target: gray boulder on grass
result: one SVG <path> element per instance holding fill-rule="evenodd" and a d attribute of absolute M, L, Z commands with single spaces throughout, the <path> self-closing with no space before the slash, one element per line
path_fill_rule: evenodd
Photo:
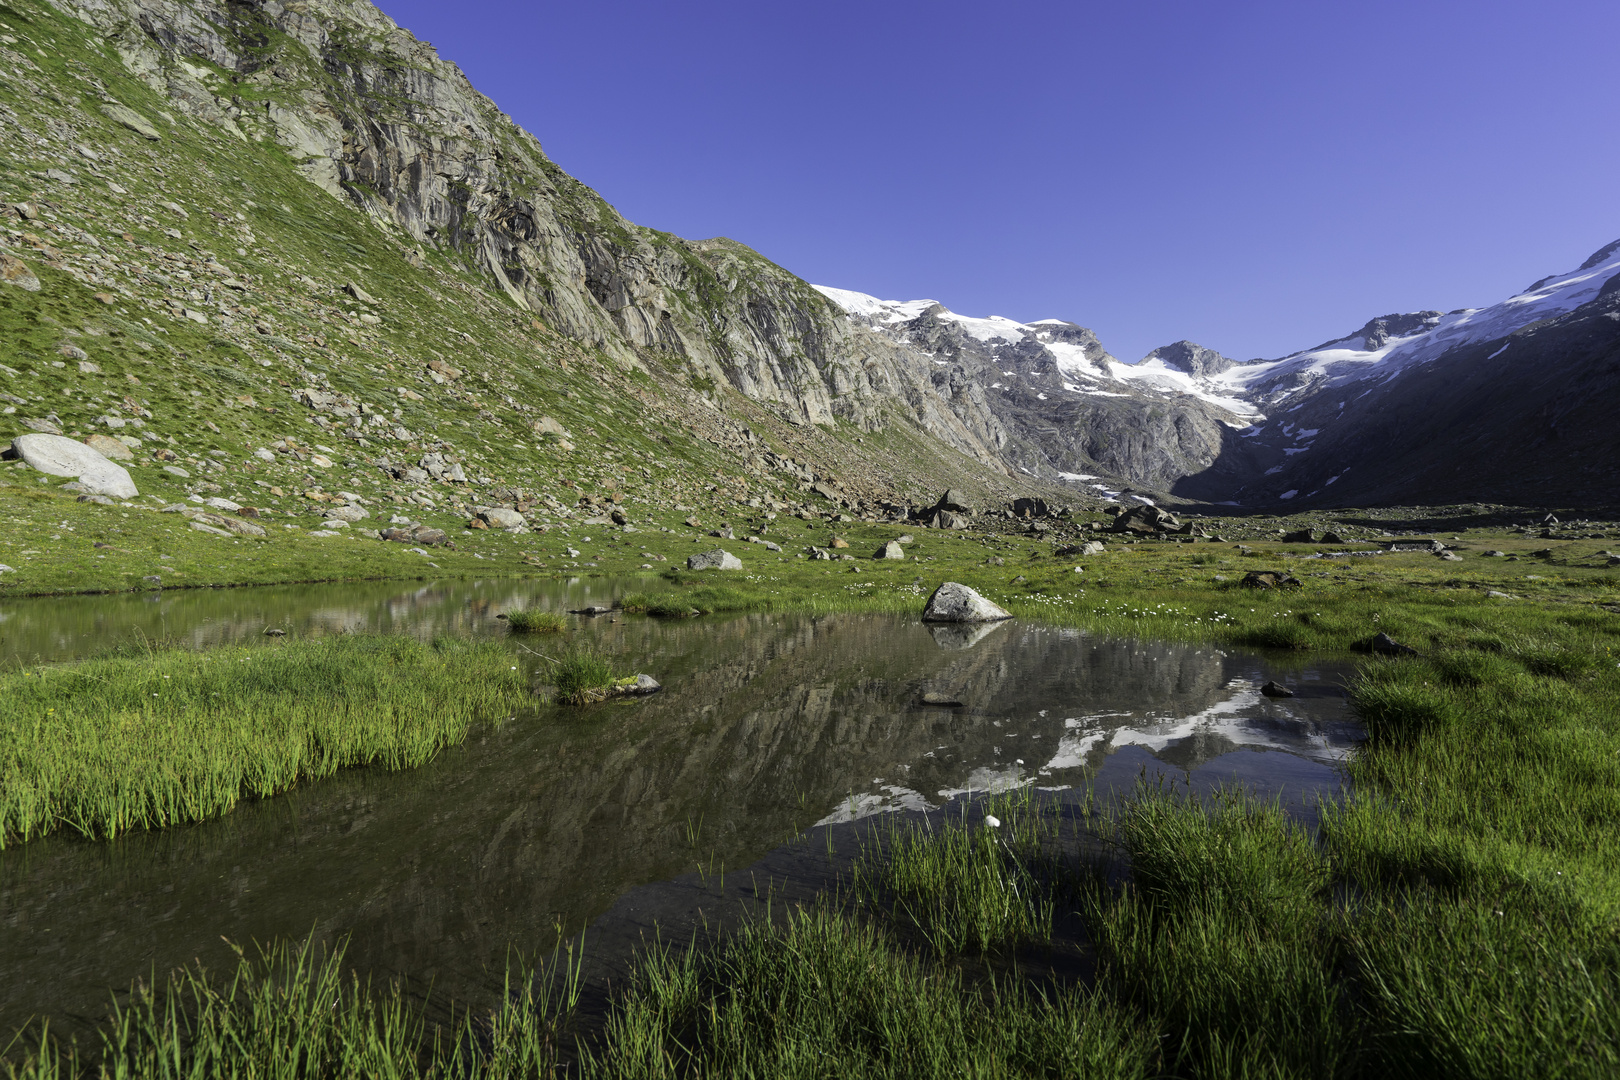
<path fill-rule="evenodd" d="M 504 507 L 492 507 L 481 510 L 478 515 L 491 527 L 506 529 L 522 529 L 526 524 L 526 519 L 518 511 Z"/>
<path fill-rule="evenodd" d="M 688 557 L 687 568 L 694 571 L 707 570 L 740 570 L 744 567 L 737 557 L 719 548 L 710 551 L 698 553 Z"/>
<path fill-rule="evenodd" d="M 11 455 L 20 459 L 33 468 L 49 475 L 77 478 L 87 494 L 101 495 L 119 499 L 135 498 L 139 493 L 128 472 L 95 449 L 68 437 L 41 433 L 18 436 L 12 443 Z"/>
<path fill-rule="evenodd" d="M 930 597 L 922 617 L 924 621 L 931 622 L 964 623 L 997 621 L 1013 618 L 1011 614 L 967 586 L 954 582 L 945 582 L 938 587 Z"/>
<path fill-rule="evenodd" d="M 874 559 L 885 559 L 902 560 L 906 558 L 906 553 L 898 542 L 891 540 L 878 549 L 874 555 Z"/>

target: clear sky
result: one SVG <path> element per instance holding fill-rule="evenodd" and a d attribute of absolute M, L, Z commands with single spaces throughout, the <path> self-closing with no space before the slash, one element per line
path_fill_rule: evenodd
<path fill-rule="evenodd" d="M 1184 337 L 1241 359 L 1282 355 L 1349 332 L 1380 313 L 1494 303 L 1620 237 L 1620 4 L 1617 0 L 1177 2 L 746 2 L 490 0 L 381 0 L 384 11 L 460 66 L 566 170 L 591 185 L 630 220 L 692 238 L 729 235 L 810 281 L 898 299 L 933 298 L 966 315 L 1069 319 L 1092 328 L 1122 360 Z"/>

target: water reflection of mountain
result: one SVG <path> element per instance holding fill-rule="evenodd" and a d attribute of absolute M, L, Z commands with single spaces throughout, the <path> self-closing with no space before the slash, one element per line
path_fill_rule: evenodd
<path fill-rule="evenodd" d="M 577 930 L 634 886 L 677 876 L 709 852 L 734 868 L 752 863 L 796 830 L 825 817 L 941 800 L 943 793 L 1032 780 L 1045 785 L 1077 781 L 1114 746 L 1138 742 L 1183 769 L 1239 745 L 1279 747 L 1316 757 L 1338 753 L 1352 734 L 1339 698 L 1300 698 L 1280 708 L 1252 690 L 1269 675 L 1260 659 L 1189 646 L 1102 641 L 1066 631 L 1011 624 L 964 648 L 943 648 L 922 624 L 878 616 L 748 617 L 664 623 L 632 618 L 585 627 L 629 667 L 657 674 L 668 689 L 652 699 L 579 711 L 543 709 L 476 737 L 422 770 L 406 774 L 350 773 L 202 826 L 94 845 L 58 838 L 7 851 L 0 858 L 0 1029 L 36 1013 L 94 1015 L 106 999 L 106 986 L 197 957 L 219 964 L 226 958 L 221 938 L 351 934 L 351 958 L 362 968 L 436 979 L 437 993 L 466 997 L 503 967 L 509 942 L 530 950 L 548 945 L 557 921 Z M 923 707 L 926 690 L 945 691 L 965 704 L 960 708 Z M 440 607 L 467 613 L 476 597 L 450 590 Z"/>

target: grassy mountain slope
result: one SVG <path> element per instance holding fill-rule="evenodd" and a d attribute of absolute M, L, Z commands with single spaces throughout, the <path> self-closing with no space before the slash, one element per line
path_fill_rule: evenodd
<path fill-rule="evenodd" d="M 538 525 L 572 517 L 583 499 L 645 517 L 754 503 L 763 510 L 875 515 L 884 504 L 929 501 L 947 484 L 999 498 L 1024 493 L 912 365 L 925 362 L 880 343 L 848 344 L 854 333 L 805 284 L 733 241 L 690 242 L 630 225 L 555 165 L 454 70 L 366 4 L 231 6 L 16 3 L 0 5 L 0 241 L 7 256 L 0 292 L 0 440 L 32 430 L 123 439 L 146 508 L 217 496 L 259 508 L 272 537 L 337 503 L 368 508 L 370 528 L 396 517 L 459 528 L 477 506 L 518 506 Z M 18 464 L 5 470 L 17 544 L 66 508 L 60 485 Z M 380 148 L 392 148 L 398 171 L 382 167 Z M 428 463 L 466 482 L 422 475 Z"/>

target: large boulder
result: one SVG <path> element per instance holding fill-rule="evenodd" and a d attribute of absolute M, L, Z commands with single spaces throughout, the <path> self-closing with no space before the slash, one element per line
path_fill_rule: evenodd
<path fill-rule="evenodd" d="M 1012 503 L 1012 512 L 1015 517 L 1027 519 L 1047 517 L 1049 509 L 1044 500 L 1039 498 L 1030 497 L 1028 498 L 1019 498 Z"/>
<path fill-rule="evenodd" d="M 946 510 L 940 510 L 934 517 L 932 525 L 935 529 L 958 530 L 964 530 L 968 528 L 968 520 L 964 515 Z"/>
<path fill-rule="evenodd" d="M 12 454 L 33 468 L 49 475 L 77 478 L 88 494 L 101 495 L 119 499 L 135 498 L 139 493 L 129 473 L 94 448 L 64 436 L 39 433 L 18 436 L 12 443 Z"/>
<path fill-rule="evenodd" d="M 1151 534 L 1175 530 L 1181 527 L 1179 519 L 1172 513 L 1152 504 L 1143 504 L 1129 509 L 1118 515 L 1112 525 L 1113 531 Z"/>
<path fill-rule="evenodd" d="M 876 551 L 873 557 L 879 559 L 903 560 L 907 557 L 904 550 L 898 542 L 891 540 L 886 543 Z"/>
<path fill-rule="evenodd" d="M 688 557 L 687 568 L 692 571 L 711 570 L 741 570 L 744 566 L 737 557 L 719 548 L 710 551 L 697 553 Z"/>
<path fill-rule="evenodd" d="M 523 529 L 527 522 L 523 515 L 513 509 L 505 507 L 491 507 L 480 510 L 478 515 L 489 527 L 505 529 Z"/>
<path fill-rule="evenodd" d="M 970 514 L 974 511 L 966 493 L 958 489 L 947 489 L 934 507 L 938 510 Z"/>
<path fill-rule="evenodd" d="M 986 622 L 1010 619 L 1012 615 L 971 588 L 956 582 L 945 582 L 936 589 L 929 599 L 922 617 L 925 622 L 964 623 Z"/>

